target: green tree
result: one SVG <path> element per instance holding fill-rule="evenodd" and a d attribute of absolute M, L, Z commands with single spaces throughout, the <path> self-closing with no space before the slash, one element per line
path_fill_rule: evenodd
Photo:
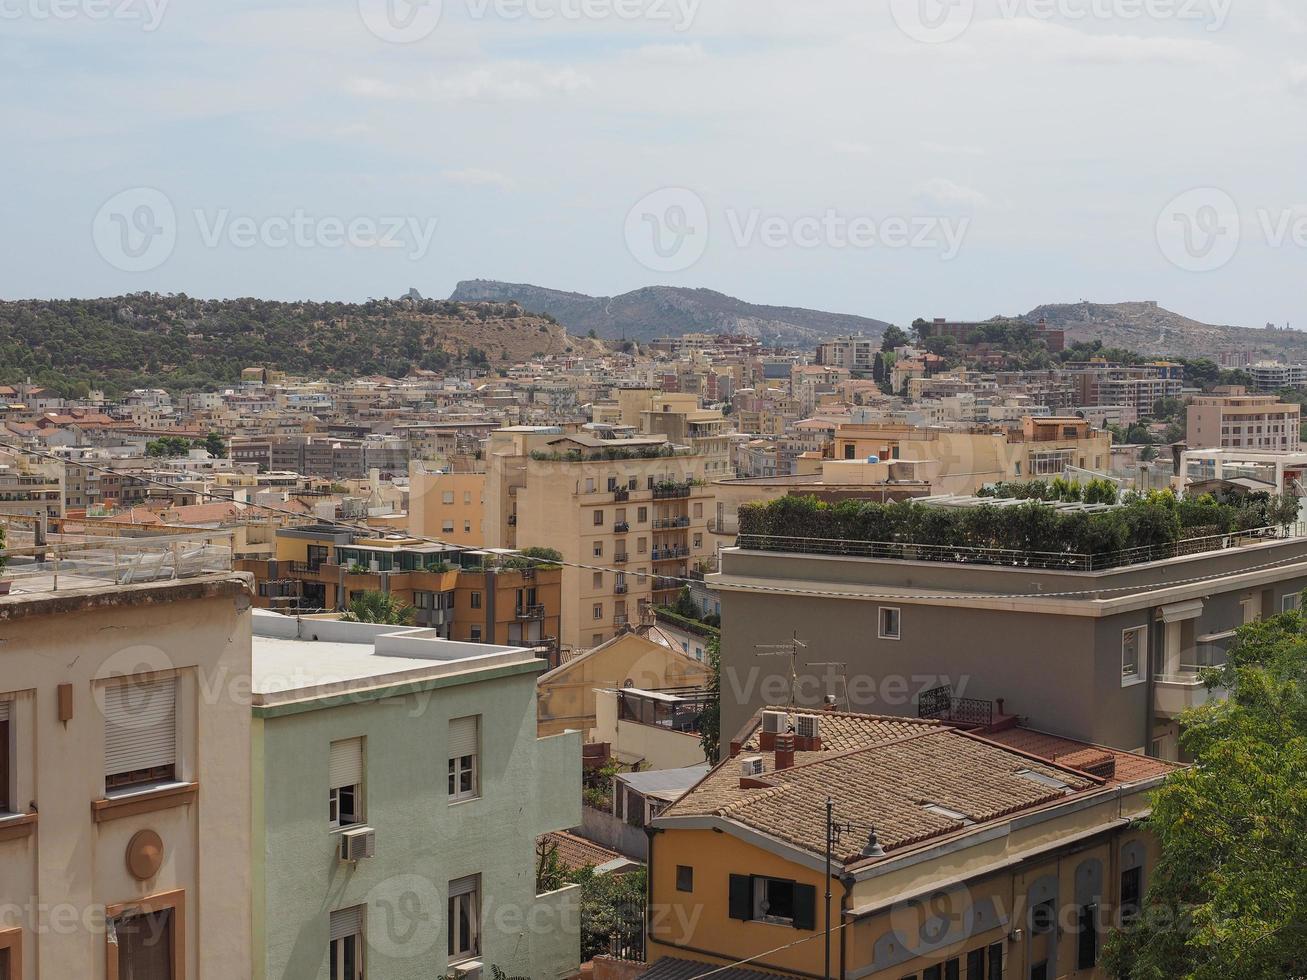
<path fill-rule="evenodd" d="M 908 334 L 898 326 L 892 325 L 886 328 L 882 338 L 882 344 L 881 351 L 886 352 L 891 351 L 898 347 L 906 346 L 911 342 Z"/>
<path fill-rule="evenodd" d="M 1297 610 L 1240 628 L 1226 665 L 1208 673 L 1207 683 L 1227 688 L 1229 700 L 1215 700 L 1183 716 L 1182 746 L 1196 759 L 1193 767 L 1174 773 L 1157 792 L 1148 825 L 1161 842 L 1161 857 L 1153 873 L 1143 909 L 1135 922 L 1108 939 L 1104 964 L 1115 976 L 1132 980 L 1276 980 L 1307 975 L 1307 747 L 1307 620 Z"/>
<path fill-rule="evenodd" d="M 412 625 L 415 617 L 415 609 L 401 602 L 397 596 L 379 591 L 367 591 L 352 599 L 347 610 L 341 617 L 341 621 L 391 625 Z"/>
<path fill-rule="evenodd" d="M 720 710 L 721 688 L 721 667 L 720 636 L 714 636 L 709 639 L 706 649 L 706 659 L 710 672 L 711 679 L 707 691 L 709 698 L 700 720 L 700 742 L 705 756 L 705 760 L 714 765 L 720 760 Z"/>
<path fill-rule="evenodd" d="M 226 458 L 227 454 L 227 446 L 221 435 L 215 431 L 210 431 L 204 440 L 203 447 L 213 458 Z"/>
<path fill-rule="evenodd" d="M 150 441 L 146 444 L 146 455 L 152 457 L 160 457 L 169 458 L 186 456 L 192 447 L 192 442 L 184 437 L 176 436 L 164 436 L 159 439 Z"/>

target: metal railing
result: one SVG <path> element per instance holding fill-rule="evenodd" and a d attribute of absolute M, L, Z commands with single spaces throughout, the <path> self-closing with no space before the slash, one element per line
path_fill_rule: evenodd
<path fill-rule="evenodd" d="M 993 723 L 993 702 L 976 699 L 954 697 L 950 687 L 944 686 L 922 692 L 918 701 L 918 717 L 924 719 L 933 719 L 952 722 L 960 724 L 987 727 Z"/>
<path fill-rule="evenodd" d="M 691 497 L 692 485 L 687 483 L 670 486 L 655 486 L 652 490 L 652 499 L 657 500 L 680 499 Z"/>
<path fill-rule="evenodd" d="M 691 550 L 687 547 L 670 547 L 659 549 L 655 548 L 652 553 L 652 560 L 656 562 L 661 561 L 673 560 L 688 557 Z"/>
<path fill-rule="evenodd" d="M 652 522 L 652 528 L 655 530 L 688 528 L 691 522 L 689 516 L 666 519 L 657 519 Z"/>
<path fill-rule="evenodd" d="M 516 618 L 520 620 L 542 620 L 545 616 L 545 608 L 543 604 L 531 605 L 518 607 L 516 611 Z"/>
<path fill-rule="evenodd" d="M 1291 525 L 1287 534 L 1277 527 L 1265 527 L 1228 534 L 1187 538 L 1165 544 L 1149 545 L 1096 554 L 1073 552 L 1054 552 L 909 542 L 891 542 L 752 534 L 739 534 L 736 545 L 744 550 L 964 564 L 1007 566 L 1066 571 L 1097 571 L 1210 552 L 1234 549 L 1270 540 L 1303 537 L 1304 524 Z"/>
<path fill-rule="evenodd" d="M 630 524 L 627 522 L 616 522 L 613 526 L 613 532 L 619 534 L 629 533 L 630 529 Z"/>

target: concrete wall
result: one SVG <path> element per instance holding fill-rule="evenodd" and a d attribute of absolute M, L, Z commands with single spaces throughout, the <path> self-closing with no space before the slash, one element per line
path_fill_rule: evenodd
<path fill-rule="evenodd" d="M 447 955 L 445 924 L 449 881 L 479 873 L 482 883 L 482 961 L 513 975 L 553 977 L 577 968 L 580 938 L 576 921 L 552 921 L 568 903 L 556 895 L 536 911 L 534 842 L 538 834 L 580 823 L 580 736 L 573 734 L 537 741 L 534 716 L 535 674 L 491 679 L 469 676 L 467 682 L 397 698 L 356 701 L 330 708 L 267 716 L 255 766 L 263 772 L 266 824 L 263 904 L 267 914 L 267 948 L 255 974 L 268 980 L 327 978 L 328 926 L 331 910 L 367 905 L 368 980 L 421 980 L 444 973 Z M 327 817 L 327 765 L 331 741 L 360 736 L 365 739 L 365 821 L 377 834 L 376 856 L 351 866 L 339 862 Z M 446 743 L 450 718 L 481 715 L 481 797 L 451 805 L 447 797 Z"/>
<path fill-rule="evenodd" d="M 245 581 L 225 578 L 46 597 L 14 597 L 0 602 L 0 693 L 18 692 L 13 725 L 18 784 L 17 807 L 40 809 L 29 836 L 0 840 L 0 927 L 24 927 L 22 980 L 43 978 L 104 978 L 108 949 L 103 926 L 103 908 L 178 890 L 185 891 L 185 977 L 222 976 L 250 959 L 250 706 L 227 685 L 250 673 L 250 612 Z M 178 678 L 178 760 L 181 780 L 199 783 L 199 795 L 186 804 L 151 809 L 102 822 L 92 821 L 92 801 L 104 799 L 104 718 L 97 695 L 107 680 L 144 674 Z M 159 834 L 164 846 L 163 863 L 155 877 L 139 882 L 128 872 L 125 857 L 132 836 L 147 828 Z M 72 719 L 59 721 L 57 687 L 71 684 Z M 32 917 L 42 909 L 39 933 Z"/>

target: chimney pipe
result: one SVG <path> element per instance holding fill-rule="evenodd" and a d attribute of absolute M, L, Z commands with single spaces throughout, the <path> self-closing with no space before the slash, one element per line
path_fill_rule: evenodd
<path fill-rule="evenodd" d="M 794 765 L 795 741 L 795 735 L 791 733 L 776 734 L 775 741 L 775 769 L 778 771 L 790 768 Z"/>
<path fill-rule="evenodd" d="M 1004 705 L 1005 701 L 1004 697 L 996 699 L 997 707 L 997 713 L 1001 716 L 1005 714 Z"/>
<path fill-rule="evenodd" d="M 742 743 L 739 741 L 731 741 L 729 745 L 729 756 L 733 759 L 739 756 L 739 755 L 742 750 Z"/>

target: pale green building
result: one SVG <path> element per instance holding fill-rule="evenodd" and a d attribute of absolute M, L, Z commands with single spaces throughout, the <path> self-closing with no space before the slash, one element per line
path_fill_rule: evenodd
<path fill-rule="evenodd" d="M 581 823 L 580 736 L 576 731 L 540 740 L 536 735 L 536 677 L 547 665 L 526 650 L 440 640 L 433 631 L 293 618 L 255 611 L 253 660 L 254 904 L 254 977 L 259 980 L 425 980 L 450 974 L 490 979 L 492 967 L 537 980 L 566 977 L 579 967 L 579 894 L 575 886 L 545 895 L 535 894 L 535 840 L 541 834 Z"/>

